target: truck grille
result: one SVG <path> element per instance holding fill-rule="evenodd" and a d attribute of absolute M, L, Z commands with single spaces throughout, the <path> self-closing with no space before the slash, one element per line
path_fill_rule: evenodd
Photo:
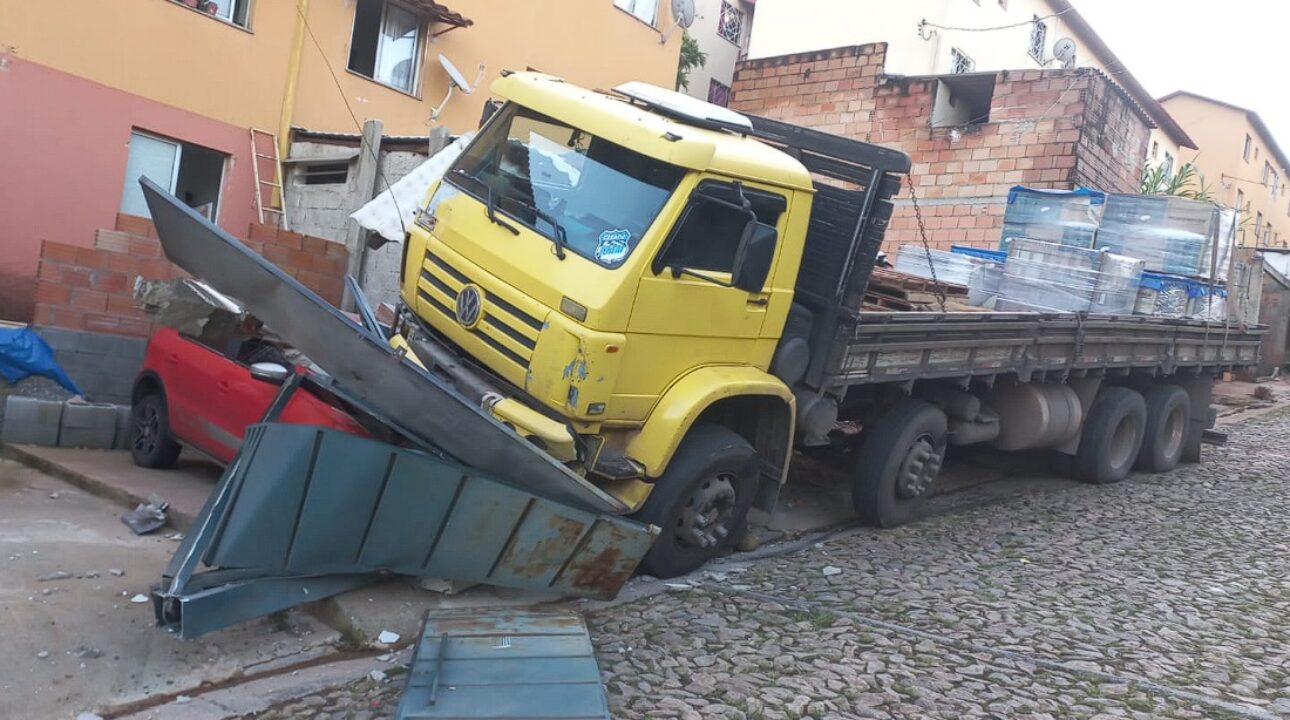
<path fill-rule="evenodd" d="M 473 278 L 449 262 L 441 255 L 427 250 L 418 284 L 418 296 L 424 303 L 442 315 L 448 325 L 444 329 L 450 333 L 467 333 L 501 356 L 523 369 L 527 370 L 544 319 L 536 315 L 540 308 L 521 309 L 520 304 L 537 305 L 532 301 L 518 296 L 509 300 L 496 290 Z M 473 284 L 481 289 L 484 301 L 483 316 L 478 325 L 469 329 L 458 324 L 455 310 L 458 293 L 466 284 Z"/>

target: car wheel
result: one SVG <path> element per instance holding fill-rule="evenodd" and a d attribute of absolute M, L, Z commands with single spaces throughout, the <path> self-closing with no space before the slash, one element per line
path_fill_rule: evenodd
<path fill-rule="evenodd" d="M 133 461 L 137 465 L 148 468 L 169 468 L 175 465 L 182 448 L 172 435 L 168 422 L 168 416 L 165 402 L 160 393 L 153 392 L 143 395 L 131 407 L 130 439 L 130 448 Z"/>

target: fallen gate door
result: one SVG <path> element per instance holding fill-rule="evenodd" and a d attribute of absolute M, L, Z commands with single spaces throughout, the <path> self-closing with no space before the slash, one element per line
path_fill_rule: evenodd
<path fill-rule="evenodd" d="M 581 617 L 571 612 L 552 612 L 455 610 L 430 612 L 415 649 L 405 690 L 395 720 L 470 719 L 610 719 L 605 693 L 590 638 Z"/>
<path fill-rule="evenodd" d="M 344 591 L 388 572 L 605 598 L 614 596 L 652 544 L 658 529 L 631 520 L 572 507 L 531 493 L 444 458 L 329 429 L 300 425 L 264 423 L 249 427 L 244 444 L 178 551 L 154 596 L 159 622 L 189 637 Z M 199 563 L 218 569 L 198 573 Z"/>
<path fill-rule="evenodd" d="M 547 498 L 597 512 L 626 513 L 626 504 L 574 473 L 472 404 L 447 384 L 401 356 L 395 350 L 307 288 L 144 177 L 141 183 L 166 258 L 243 304 L 245 308 L 349 390 L 417 435 L 417 439 L 497 478 L 512 479 Z"/>

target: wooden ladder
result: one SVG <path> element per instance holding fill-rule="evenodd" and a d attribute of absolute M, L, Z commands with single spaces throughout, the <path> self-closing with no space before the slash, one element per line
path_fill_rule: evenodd
<path fill-rule="evenodd" d="M 287 216 L 285 209 L 285 194 L 282 183 L 283 176 L 282 165 L 278 150 L 277 138 L 274 133 L 251 127 L 250 132 L 252 161 L 255 183 L 255 197 L 259 223 L 265 224 L 265 213 L 276 213 L 279 217 L 279 227 L 284 230 L 289 230 Z M 272 176 L 268 179 L 263 178 L 261 172 L 261 160 L 272 160 Z M 271 154 L 261 153 L 262 137 L 270 140 Z M 265 187 L 271 188 L 269 201 L 265 203 L 264 192 Z"/>

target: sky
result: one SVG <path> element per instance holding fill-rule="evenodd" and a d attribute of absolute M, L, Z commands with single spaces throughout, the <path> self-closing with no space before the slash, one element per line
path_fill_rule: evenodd
<path fill-rule="evenodd" d="M 1285 152 L 1290 152 L 1290 83 L 1286 80 L 1287 52 L 1290 48 L 1290 1 L 1275 0 L 1071 0 L 1075 6 L 1135 77 L 1157 98 L 1178 90 L 1186 90 L 1258 111 Z"/>

